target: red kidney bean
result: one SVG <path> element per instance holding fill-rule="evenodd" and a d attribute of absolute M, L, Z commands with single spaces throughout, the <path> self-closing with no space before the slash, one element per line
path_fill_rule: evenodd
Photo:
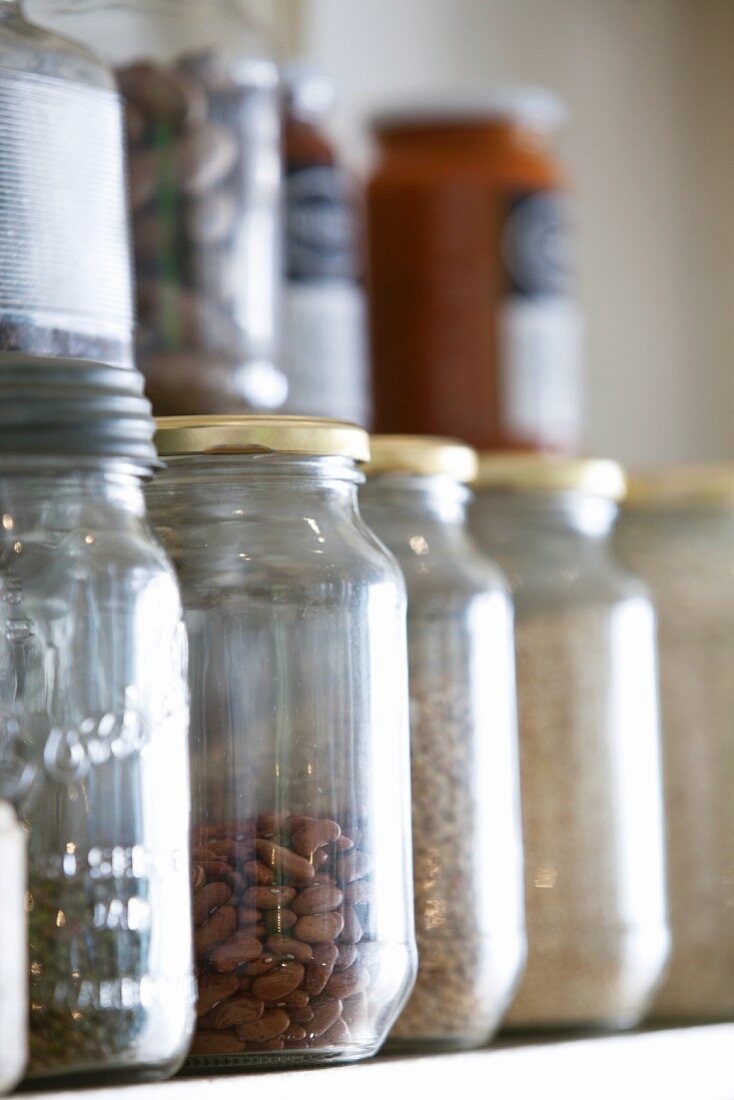
<path fill-rule="evenodd" d="M 304 965 L 294 960 L 281 962 L 272 970 L 255 978 L 252 983 L 251 990 L 254 995 L 268 1001 L 277 1001 L 300 986 L 304 978 Z"/>
<path fill-rule="evenodd" d="M 337 909 L 343 902 L 343 893 L 335 886 L 320 883 L 301 890 L 292 902 L 292 911 L 300 916 L 323 913 Z"/>
<path fill-rule="evenodd" d="M 251 1042 L 263 1042 L 280 1036 L 288 1027 L 290 1023 L 289 1017 L 286 1011 L 280 1008 L 267 1009 L 258 1020 L 243 1024 L 236 1027 L 236 1034 L 239 1039 Z"/>
<path fill-rule="evenodd" d="M 313 948 L 308 944 L 288 936 L 275 934 L 270 936 L 266 942 L 267 946 L 278 956 L 292 956 L 298 961 L 302 963 L 309 962 L 313 955 Z"/>
<path fill-rule="evenodd" d="M 344 919 L 340 913 L 332 912 L 326 912 L 300 917 L 294 928 L 294 933 L 297 938 L 312 944 L 328 942 L 334 940 L 341 932 L 344 926 Z"/>
<path fill-rule="evenodd" d="M 214 910 L 226 904 L 230 899 L 232 892 L 229 886 L 223 882 L 212 882 L 194 893 L 192 905 L 194 925 L 202 925 Z"/>
<path fill-rule="evenodd" d="M 205 970 L 198 978 L 197 1016 L 202 1016 L 217 1003 L 229 997 L 238 991 L 238 979 L 232 974 L 220 974 Z"/>

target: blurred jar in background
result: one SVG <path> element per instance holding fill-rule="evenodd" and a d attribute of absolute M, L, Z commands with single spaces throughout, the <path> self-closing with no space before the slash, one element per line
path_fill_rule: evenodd
<path fill-rule="evenodd" d="M 666 801 L 668 891 L 672 942 L 670 971 L 652 1011 L 656 1019 L 674 1022 L 734 1018 L 734 707 L 734 467 L 703 466 L 655 472 L 634 477 L 616 537 L 622 559 L 648 583 L 655 600 L 659 626 L 663 755 Z"/>
<path fill-rule="evenodd" d="M 0 938 L 3 948 L 0 958 L 0 1094 L 10 1091 L 21 1078 L 27 1057 L 28 993 L 27 928 L 25 902 L 27 869 L 26 862 L 26 834 L 17 821 L 12 807 L 6 802 L 0 800 Z M 4 772 L 7 762 L 4 746 L 0 746 L 0 776 Z"/>
<path fill-rule="evenodd" d="M 31 0 L 36 17 L 93 47 L 114 65 L 126 104 L 130 208 L 133 228 L 138 321 L 137 362 L 146 377 L 147 391 L 157 414 L 280 408 L 287 397 L 287 381 L 276 365 L 277 311 L 280 289 L 281 208 L 279 87 L 277 69 L 243 4 L 229 0 L 79 0 Z"/>
<path fill-rule="evenodd" d="M 124 187 L 122 114 L 111 71 L 84 47 L 35 26 L 24 17 L 32 6 L 16 0 L 2 0 L 0 7 L 0 347 L 0 353 L 65 356 L 131 368 L 133 356 L 133 317 L 129 246 Z"/>
<path fill-rule="evenodd" d="M 602 460 L 570 460 L 518 454 L 482 458 L 471 522 L 481 545 L 506 572 L 514 598 L 528 953 L 527 972 L 505 1022 L 513 1028 L 628 1027 L 637 1023 L 647 1010 L 661 978 L 668 951 L 665 897 L 663 835 L 654 614 L 644 585 L 619 567 L 610 548 L 611 533 L 625 481 L 617 464 Z"/>
<path fill-rule="evenodd" d="M 401 564 L 408 588 L 415 910 L 419 957 L 418 979 L 411 998 L 392 1031 L 389 1043 L 402 1049 L 456 1049 L 483 1045 L 492 1035 L 513 995 L 525 960 L 522 841 L 520 825 L 512 614 L 506 583 L 497 568 L 477 550 L 466 529 L 466 509 L 471 495 L 466 485 L 476 474 L 476 455 L 470 448 L 446 439 L 420 437 L 374 436 L 367 483 L 360 495 L 363 515 Z"/>
<path fill-rule="evenodd" d="M 285 98 L 285 166 L 286 226 L 283 364 L 289 387 L 286 412 L 341 418 L 364 425 L 370 420 L 366 346 L 366 314 L 359 198 L 356 181 L 339 162 L 335 150 L 323 128 L 335 99 L 334 83 L 327 75 L 295 62 L 283 71 Z"/>
<path fill-rule="evenodd" d="M 564 107 L 553 94 L 541 89 L 507 89 L 393 111 L 375 119 L 379 159 L 368 190 L 368 222 L 372 355 L 376 431 L 446 434 L 462 438 L 481 450 L 520 448 L 573 452 L 578 446 L 581 429 L 580 319 L 570 271 L 569 197 L 550 142 L 564 117 Z"/>

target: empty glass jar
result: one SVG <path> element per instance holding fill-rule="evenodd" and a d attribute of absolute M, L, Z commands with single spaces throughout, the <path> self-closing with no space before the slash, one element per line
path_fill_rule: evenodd
<path fill-rule="evenodd" d="M 240 0 L 32 0 L 32 11 L 48 25 L 91 46 L 114 67 L 126 108 L 130 219 L 132 224 L 137 296 L 137 360 L 156 414 L 279 409 L 288 397 L 288 384 L 276 361 L 280 286 L 281 222 L 280 111 L 278 73 L 257 26 Z"/>
<path fill-rule="evenodd" d="M 28 979 L 25 899 L 26 879 L 26 838 L 23 830 L 18 824 L 11 806 L 5 802 L 0 802 L 0 941 L 2 948 L 0 955 L 0 1094 L 9 1091 L 20 1079 L 26 1064 L 27 1050 Z M 5 764 L 0 751 L 0 775 Z"/>
<path fill-rule="evenodd" d="M 632 1026 L 645 1014 L 661 977 L 668 950 L 666 915 L 654 614 L 645 587 L 619 566 L 612 552 L 610 536 L 625 482 L 620 467 L 605 460 L 566 460 L 522 454 L 483 457 L 471 523 L 480 543 L 506 570 L 515 602 L 516 644 L 528 953 L 527 973 L 506 1020 L 511 1027 Z"/>
<path fill-rule="evenodd" d="M 179 595 L 171 566 L 147 526 L 141 482 L 156 464 L 152 422 L 138 373 L 72 361 L 26 359 L 0 369 L 0 794 L 14 803 L 29 835 L 28 896 L 30 984 L 30 1078 L 90 1080 L 161 1077 L 176 1070 L 186 1052 L 193 1022 L 188 845 L 189 809 L 185 640 Z"/>
<path fill-rule="evenodd" d="M 418 979 L 411 998 L 391 1034 L 391 1046 L 434 1049 L 479 1046 L 489 1039 L 512 998 L 525 958 L 522 851 L 519 800 L 512 615 L 507 587 L 498 569 L 476 549 L 466 530 L 467 483 L 476 473 L 476 453 L 457 442 L 433 438 L 377 436 L 372 439 L 372 461 L 361 497 L 363 516 L 398 559 L 407 582 L 410 679 L 415 916 L 419 955 Z"/>
<path fill-rule="evenodd" d="M 161 419 L 157 439 L 168 468 L 149 489 L 150 514 L 179 571 L 190 643 L 195 948 L 199 987 L 198 1028 L 188 1065 L 195 1070 L 366 1058 L 380 1046 L 407 996 L 415 975 L 410 828 L 408 701 L 404 584 L 394 561 L 362 522 L 357 509 L 358 465 L 369 457 L 368 437 L 361 429 L 337 422 L 285 417 L 207 417 Z"/>
<path fill-rule="evenodd" d="M 672 942 L 669 972 L 653 1007 L 654 1018 L 674 1022 L 734 1018 L 734 712 L 734 467 L 702 467 L 651 472 L 634 478 L 617 533 L 617 545 L 622 559 L 648 583 L 655 602 L 659 627 L 662 729 L 666 808 L 668 896 Z"/>

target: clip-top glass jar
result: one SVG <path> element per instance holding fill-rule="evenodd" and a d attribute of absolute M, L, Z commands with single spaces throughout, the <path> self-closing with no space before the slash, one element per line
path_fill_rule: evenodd
<path fill-rule="evenodd" d="M 361 521 L 357 510 L 358 465 L 369 457 L 367 433 L 349 424 L 292 417 L 163 418 L 156 439 L 169 467 L 149 489 L 151 516 L 178 569 L 190 641 L 195 949 L 199 981 L 198 1028 L 188 1066 L 203 1069 L 361 1059 L 377 1051 L 405 1000 L 415 975 L 410 826 L 408 700 L 404 586 L 395 562 Z"/>
<path fill-rule="evenodd" d="M 28 831 L 29 845 L 30 1078 L 95 1080 L 163 1077 L 177 1068 L 185 1054 L 193 1022 L 188 845 L 189 811 L 185 637 L 177 585 L 170 565 L 146 524 L 141 482 L 156 464 L 150 409 L 137 372 L 72 361 L 26 359 L 0 370 L 0 794 L 14 803 Z"/>
<path fill-rule="evenodd" d="M 240 0 L 31 0 L 31 10 L 48 25 L 91 46 L 114 67 L 126 107 L 130 219 L 132 223 L 137 295 L 137 357 L 155 413 L 164 414 L 268 410 L 282 407 L 288 395 L 287 381 L 277 362 L 281 243 L 281 163 L 278 71 L 259 29 Z"/>
<path fill-rule="evenodd" d="M 656 1020 L 677 1021 L 734 1019 L 734 711 L 734 467 L 704 466 L 654 472 L 634 477 L 617 533 L 617 545 L 622 559 L 649 584 L 656 606 L 659 628 L 662 727 L 666 809 L 668 893 L 672 942 L 670 968 L 652 1011 Z"/>
<path fill-rule="evenodd" d="M 18 824 L 12 808 L 7 802 L 0 802 L 0 941 L 2 948 L 0 955 L 0 1095 L 12 1089 L 22 1076 L 27 1059 L 27 1014 L 28 1010 L 27 943 L 25 901 L 26 879 L 26 838 L 23 830 Z M 0 751 L 0 775 L 5 762 Z"/>
<path fill-rule="evenodd" d="M 371 438 L 372 459 L 360 501 L 364 517 L 398 559 L 407 583 L 410 680 L 414 882 L 419 971 L 412 997 L 391 1033 L 390 1045 L 403 1048 L 456 1048 L 478 1046 L 489 1040 L 511 999 L 525 960 L 522 845 L 520 821 L 512 616 L 507 587 L 498 569 L 481 554 L 466 532 L 466 508 L 470 495 L 466 485 L 476 474 L 476 452 L 457 442 L 436 438 L 380 436 Z"/>
<path fill-rule="evenodd" d="M 606 460 L 563 460 L 520 454 L 482 458 L 472 524 L 480 543 L 506 571 L 514 597 L 528 949 L 528 971 L 506 1020 L 512 1027 L 632 1026 L 645 1014 L 661 977 L 668 950 L 666 912 L 654 614 L 644 585 L 620 568 L 611 550 L 610 536 L 625 482 L 621 468 Z"/>

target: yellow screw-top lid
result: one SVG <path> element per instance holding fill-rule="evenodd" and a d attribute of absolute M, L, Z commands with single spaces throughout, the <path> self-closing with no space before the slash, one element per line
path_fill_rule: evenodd
<path fill-rule="evenodd" d="M 348 422 L 313 417 L 262 415 L 206 415 L 199 416 L 162 417 L 156 420 L 156 445 L 161 456 L 204 454 L 257 454 L 276 453 L 317 456 L 342 456 L 363 464 L 370 459 L 369 435 L 364 429 Z"/>
<path fill-rule="evenodd" d="M 372 459 L 367 467 L 367 474 L 400 473 L 422 476 L 445 475 L 461 482 L 474 481 L 478 467 L 478 456 L 473 449 L 457 440 L 441 437 L 410 435 L 378 435 L 370 437 Z"/>
<path fill-rule="evenodd" d="M 721 463 L 672 467 L 639 472 L 629 477 L 627 497 L 625 503 L 631 506 L 696 503 L 734 500 L 734 464 Z"/>
<path fill-rule="evenodd" d="M 626 489 L 626 478 L 623 468 L 614 460 L 595 458 L 571 458 L 527 452 L 500 452 L 480 454 L 476 485 L 481 488 L 524 491 L 578 492 L 618 501 L 624 497 Z"/>

